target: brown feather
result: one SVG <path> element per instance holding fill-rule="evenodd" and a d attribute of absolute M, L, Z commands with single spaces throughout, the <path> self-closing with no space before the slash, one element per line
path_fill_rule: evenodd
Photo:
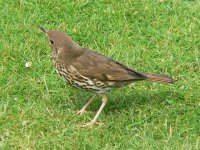
<path fill-rule="evenodd" d="M 148 81 L 158 82 L 165 83 L 169 83 L 174 84 L 175 82 L 175 80 L 170 77 L 166 76 L 168 75 L 164 75 L 150 74 L 145 74 L 145 76 L 146 76 Z"/>

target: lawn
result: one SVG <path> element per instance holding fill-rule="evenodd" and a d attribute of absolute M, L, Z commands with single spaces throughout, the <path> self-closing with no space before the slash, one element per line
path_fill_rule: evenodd
<path fill-rule="evenodd" d="M 21 0 L 11 1 L 1 0 L 0 5 L 0 31 L 1 35 L 0 42 L 0 149 L 84 149 L 88 150 L 101 149 L 109 150 L 120 149 L 167 149 L 195 150 L 200 149 L 200 24 L 200 2 L 196 0 L 123 0 L 118 1 L 108 0 L 85 0 L 69 1 L 63 0 L 59 1 Z M 105 122 L 107 126 L 95 126 L 91 128 L 81 128 L 77 126 L 91 120 L 102 102 L 99 97 L 89 109 L 94 112 L 79 117 L 75 114 L 93 95 L 93 93 L 71 87 L 67 84 L 56 74 L 51 56 L 51 51 L 47 37 L 39 28 L 40 25 L 50 30 L 58 30 L 66 32 L 81 46 L 90 48 L 125 64 L 129 67 L 143 72 L 167 74 L 178 80 L 172 85 L 148 82 L 136 82 L 129 86 L 109 92 L 109 100 L 98 121 Z M 31 68 L 24 67 L 27 62 L 32 62 Z"/>

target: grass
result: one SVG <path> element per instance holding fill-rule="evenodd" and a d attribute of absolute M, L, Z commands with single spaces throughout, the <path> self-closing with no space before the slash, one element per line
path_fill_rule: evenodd
<path fill-rule="evenodd" d="M 0 149 L 116 149 L 188 149 L 200 149 L 200 56 L 200 19 L 200 2 L 196 0 L 162 0 L 134 1 L 128 0 L 114 1 L 110 0 L 94 1 L 85 0 L 52 2 L 48 0 L 8 1 L 2 0 L 0 4 L 0 31 L 1 35 L 0 44 Z M 88 129 L 77 128 L 77 125 L 91 120 L 95 114 L 87 114 L 83 116 L 76 116 L 75 112 L 82 107 L 93 94 L 68 86 L 55 72 L 51 57 L 51 52 L 46 36 L 38 29 L 39 24 L 51 30 L 60 30 L 66 32 L 83 47 L 88 47 L 117 60 L 139 71 L 172 75 L 178 82 L 173 85 L 165 85 L 157 83 L 143 82 L 137 82 L 127 87 L 112 91 L 109 95 L 109 101 L 100 117 L 100 121 L 107 123 L 107 126 Z M 99 97 L 89 109 L 93 111 L 97 110 L 101 102 Z M 25 62 L 32 62 L 32 68 L 25 68 Z"/>

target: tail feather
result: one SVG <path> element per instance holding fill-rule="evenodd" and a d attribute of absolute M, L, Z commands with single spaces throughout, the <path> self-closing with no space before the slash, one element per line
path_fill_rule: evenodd
<path fill-rule="evenodd" d="M 170 77 L 166 76 L 168 75 L 163 75 L 149 74 L 145 74 L 146 78 L 146 80 L 156 82 L 167 83 L 171 83 L 171 84 L 175 83 L 175 80 Z"/>

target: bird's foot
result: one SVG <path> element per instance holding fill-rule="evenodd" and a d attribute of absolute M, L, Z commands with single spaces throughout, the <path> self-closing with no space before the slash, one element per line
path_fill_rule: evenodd
<path fill-rule="evenodd" d="M 79 127 L 84 128 L 90 128 L 94 126 L 95 125 L 102 126 L 106 125 L 104 123 L 91 121 L 92 122 L 84 123 L 84 124 L 79 126 Z"/>
<path fill-rule="evenodd" d="M 87 111 L 84 109 L 80 109 L 82 110 L 77 111 L 76 115 L 82 115 L 86 113 L 91 113 L 91 111 Z"/>

